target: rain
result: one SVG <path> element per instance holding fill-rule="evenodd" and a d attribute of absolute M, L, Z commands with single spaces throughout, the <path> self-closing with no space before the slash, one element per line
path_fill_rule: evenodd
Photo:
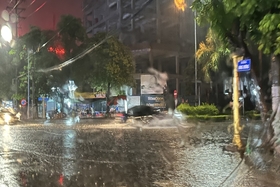
<path fill-rule="evenodd" d="M 84 17 L 77 18 L 71 15 L 65 15 L 61 17 L 62 22 L 57 22 L 55 13 L 48 13 L 45 17 L 52 17 L 52 30 L 46 30 L 33 26 L 29 20 L 47 9 L 52 12 L 50 8 L 52 1 L 40 0 L 7 0 L 4 10 L 0 9 L 1 15 L 0 25 L 1 31 L 0 45 L 1 61 L 0 78 L 8 80 L 0 82 L 1 89 L 0 124 L 0 187 L 63 187 L 234 187 L 275 187 L 280 186 L 279 124 L 279 68 L 276 64 L 280 53 L 275 43 L 266 41 L 267 35 L 279 42 L 278 31 L 272 22 L 278 23 L 273 11 L 263 10 L 264 2 L 259 0 L 260 7 L 250 4 L 249 0 L 234 5 L 233 0 L 214 1 L 156 0 L 110 0 L 106 1 L 83 0 L 79 8 Z M 217 116 L 227 116 L 220 121 L 203 119 L 212 115 L 190 114 L 179 109 L 181 104 L 188 107 L 213 106 L 217 111 Z M 249 107 L 261 116 L 257 119 L 250 118 L 244 114 Z M 197 51 L 205 47 L 206 65 L 201 62 Z M 245 71 L 236 71 L 236 65 L 245 60 L 251 63 L 238 68 L 250 68 Z M 25 24 L 32 25 L 26 35 L 22 33 L 20 26 Z M 62 9 L 68 10 L 73 2 L 68 1 Z M 237 135 L 239 139 L 241 147 L 235 141 Z M 206 30 L 201 24 L 206 21 L 207 25 Z M 268 99 L 271 105 L 267 109 L 266 103 Z M 241 12 L 235 7 L 244 8 Z M 257 63 L 261 58 L 266 60 Z"/>

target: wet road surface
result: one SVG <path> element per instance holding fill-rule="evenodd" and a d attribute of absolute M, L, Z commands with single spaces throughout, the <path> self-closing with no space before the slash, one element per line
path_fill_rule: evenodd
<path fill-rule="evenodd" d="M 239 154 L 223 151 L 223 146 L 231 142 L 231 138 L 227 131 L 228 124 L 221 123 L 192 126 L 187 125 L 179 128 L 172 126 L 162 126 L 137 128 L 122 124 L 102 124 L 98 125 L 88 124 L 54 124 L 50 123 L 40 124 L 32 124 L 31 123 L 9 126 L 0 126 L 0 186 L 35 186 L 55 186 L 59 186 L 122 187 L 142 187 L 147 186 L 188 187 L 249 186 L 280 186 L 280 163 L 276 162 L 271 169 L 263 171 L 251 168 L 243 162 L 237 167 L 241 160 Z"/>

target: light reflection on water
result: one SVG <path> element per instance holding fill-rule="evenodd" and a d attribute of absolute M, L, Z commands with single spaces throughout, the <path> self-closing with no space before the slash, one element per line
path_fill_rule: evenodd
<path fill-rule="evenodd" d="M 11 167 L 13 166 L 15 161 L 12 158 L 13 155 L 12 154 L 10 148 L 10 144 L 12 144 L 13 140 L 11 136 L 10 127 L 9 125 L 3 125 L 5 126 L 1 127 L 2 135 L 1 139 L 2 141 L 2 150 L 0 154 L 1 155 L 0 160 L 0 186 L 2 187 L 15 186 L 19 186 L 17 181 L 16 178 L 16 168 Z"/>
<path fill-rule="evenodd" d="M 16 186 L 23 186 L 22 181 L 29 186 L 57 186 L 61 185 L 68 186 L 153 186 L 186 186 L 217 187 L 230 174 L 240 161 L 239 155 L 222 151 L 222 146 L 231 141 L 226 131 L 228 125 L 222 125 L 218 127 L 212 127 L 208 124 L 199 129 L 202 133 L 194 132 L 187 128 L 180 129 L 179 131 L 175 128 L 155 128 L 139 130 L 131 129 L 105 129 L 89 128 L 82 130 L 76 127 L 67 127 L 63 128 L 54 126 L 21 126 L 1 127 L 2 153 L 0 160 L 0 183 Z M 224 186 L 249 186 L 256 183 L 252 179 L 262 184 L 266 184 L 258 181 L 260 174 L 243 164 L 226 182 Z M 181 138 L 185 138 L 186 146 L 180 147 Z M 279 180 L 273 174 L 266 174 L 273 180 Z M 26 159 L 17 163 L 21 158 Z"/>
<path fill-rule="evenodd" d="M 63 176 L 67 177 L 69 180 L 71 176 L 74 175 L 77 170 L 76 167 L 77 158 L 76 157 L 76 132 L 73 130 L 65 130 L 65 132 L 63 135 L 63 144 L 62 151 L 63 157 L 64 159 L 62 160 Z"/>

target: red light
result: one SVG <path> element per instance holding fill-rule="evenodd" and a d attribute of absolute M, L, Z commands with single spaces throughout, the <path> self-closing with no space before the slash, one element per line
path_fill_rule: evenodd
<path fill-rule="evenodd" d="M 52 52 L 61 57 L 62 56 L 65 54 L 65 49 L 60 46 L 56 47 L 49 47 L 48 50 L 50 52 Z"/>
<path fill-rule="evenodd" d="M 61 186 L 63 186 L 64 176 L 61 174 L 59 178 L 59 181 L 58 181 Z"/>
<path fill-rule="evenodd" d="M 59 47 L 55 49 L 55 53 L 58 55 L 64 55 L 65 54 L 65 50 L 62 48 Z"/>
<path fill-rule="evenodd" d="M 48 50 L 49 52 L 53 52 L 54 48 L 53 50 L 53 47 L 49 47 Z"/>

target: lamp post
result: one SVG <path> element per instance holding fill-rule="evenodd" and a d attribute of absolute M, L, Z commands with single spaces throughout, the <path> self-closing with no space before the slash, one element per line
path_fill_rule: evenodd
<path fill-rule="evenodd" d="M 27 109 L 27 119 L 31 118 L 30 117 L 30 53 L 34 52 L 32 51 L 34 50 L 27 50 L 28 60 L 28 68 L 27 66 L 28 72 L 28 94 L 27 98 L 28 96 L 27 101 L 28 102 Z"/>
<path fill-rule="evenodd" d="M 196 10 L 194 13 L 194 37 L 195 53 L 195 103 L 197 106 L 198 96 L 198 87 L 197 72 L 197 59 L 196 55 L 197 51 L 197 30 L 196 15 Z M 199 100 L 198 105 L 200 105 L 200 97 Z"/>
<path fill-rule="evenodd" d="M 196 55 L 197 49 L 197 29 L 196 14 L 196 10 L 194 13 L 194 44 L 195 56 L 195 60 L 194 64 L 195 70 L 194 74 L 195 78 L 195 105 L 200 105 L 200 92 L 199 95 L 199 99 L 198 96 L 198 82 L 197 75 L 198 77 L 197 70 L 197 59 Z M 174 3 L 178 10 L 180 10 L 184 12 L 186 7 L 187 7 L 187 5 L 185 1 L 186 0 L 174 0 Z"/>
<path fill-rule="evenodd" d="M 27 67 L 28 71 L 28 95 L 27 100 L 28 98 L 27 112 L 27 119 L 31 118 L 30 117 L 29 114 L 30 116 L 30 73 L 29 66 L 30 56 L 29 55 L 30 51 L 28 51 L 28 69 Z"/>

